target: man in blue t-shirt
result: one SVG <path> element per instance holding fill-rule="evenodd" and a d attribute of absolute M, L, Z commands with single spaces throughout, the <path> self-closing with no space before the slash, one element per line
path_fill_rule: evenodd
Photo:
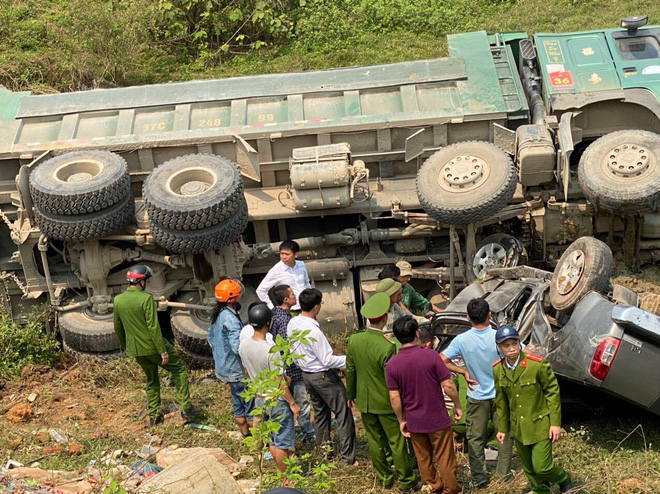
<path fill-rule="evenodd" d="M 483 299 L 472 299 L 467 306 L 468 319 L 473 327 L 468 331 L 454 338 L 441 355 L 446 364 L 461 356 L 469 373 L 478 383 L 468 389 L 466 420 L 469 459 L 471 474 L 471 483 L 477 488 L 485 486 L 490 480 L 487 474 L 484 449 L 488 440 L 488 424 L 491 419 L 497 424 L 494 381 L 492 370 L 493 363 L 499 359 L 495 338 L 496 331 L 490 326 L 490 309 L 487 301 Z M 507 434 L 504 442 L 500 445 L 496 472 L 501 482 L 511 479 L 512 434 Z"/>

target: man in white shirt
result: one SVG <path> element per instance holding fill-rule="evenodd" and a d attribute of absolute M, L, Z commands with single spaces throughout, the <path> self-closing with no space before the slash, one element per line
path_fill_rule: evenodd
<path fill-rule="evenodd" d="M 267 303 L 269 308 L 274 308 L 273 304 L 268 295 L 269 290 L 276 285 L 285 284 L 290 286 L 293 290 L 297 298 L 304 289 L 311 288 L 309 276 L 306 268 L 304 262 L 296 260 L 300 249 L 298 242 L 287 240 L 280 244 L 280 248 L 279 252 L 280 260 L 276 265 L 271 268 L 257 288 L 257 295 L 259 299 Z M 298 301 L 291 309 L 292 312 L 300 311 L 300 306 Z"/>
<path fill-rule="evenodd" d="M 334 413 L 337 424 L 340 447 L 343 462 L 350 466 L 357 466 L 355 459 L 355 426 L 353 416 L 348 406 L 345 386 L 334 370 L 346 368 L 346 356 L 333 356 L 333 351 L 316 318 L 321 309 L 322 295 L 320 291 L 315 289 L 304 289 L 298 298 L 302 314 L 291 319 L 287 327 L 289 338 L 298 332 L 310 331 L 305 337 L 308 344 L 294 343 L 292 350 L 294 354 L 305 355 L 297 363 L 303 372 L 303 380 L 308 391 L 314 410 L 314 426 L 317 443 L 320 447 L 331 438 L 331 413 Z"/>

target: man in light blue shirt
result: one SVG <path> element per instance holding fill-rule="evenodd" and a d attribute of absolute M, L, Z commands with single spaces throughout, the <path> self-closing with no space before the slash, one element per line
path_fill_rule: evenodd
<path fill-rule="evenodd" d="M 496 332 L 490 325 L 490 309 L 487 301 L 483 299 L 473 299 L 467 304 L 468 319 L 473 326 L 470 330 L 456 337 L 441 355 L 446 364 L 460 356 L 464 361 L 470 376 L 479 383 L 468 389 L 466 417 L 468 448 L 472 485 L 477 488 L 485 486 L 489 481 L 486 469 L 484 449 L 488 440 L 488 423 L 492 419 L 497 429 L 497 417 L 495 405 L 495 391 L 492 370 L 493 363 L 500 359 L 495 341 Z M 512 438 L 508 433 L 504 442 L 500 445 L 496 473 L 501 481 L 508 481 L 511 477 Z"/>

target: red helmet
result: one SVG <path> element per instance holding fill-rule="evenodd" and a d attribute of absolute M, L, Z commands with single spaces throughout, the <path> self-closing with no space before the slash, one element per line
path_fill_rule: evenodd
<path fill-rule="evenodd" d="M 131 285 L 136 284 L 143 280 L 146 280 L 153 276 L 153 272 L 150 267 L 143 265 L 136 265 L 128 270 L 126 276 L 127 280 Z"/>
<path fill-rule="evenodd" d="M 243 289 L 242 285 L 239 281 L 232 279 L 226 279 L 221 281 L 216 285 L 215 290 L 215 297 L 218 302 L 230 302 L 234 299 L 239 296 L 243 293 Z"/>

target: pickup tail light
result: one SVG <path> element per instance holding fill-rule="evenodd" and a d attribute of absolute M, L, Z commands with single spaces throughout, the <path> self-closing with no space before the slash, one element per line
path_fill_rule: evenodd
<path fill-rule="evenodd" d="M 600 381 L 604 381 L 616 356 L 621 340 L 613 337 L 608 336 L 600 342 L 595 351 L 591 362 L 589 371 L 592 377 Z"/>

